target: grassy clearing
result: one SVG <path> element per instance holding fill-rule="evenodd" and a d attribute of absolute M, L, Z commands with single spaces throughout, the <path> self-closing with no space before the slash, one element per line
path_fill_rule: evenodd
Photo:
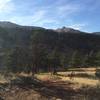
<path fill-rule="evenodd" d="M 95 86 L 100 82 L 97 80 L 85 78 L 76 78 L 78 77 L 73 78 L 73 80 L 70 79 L 70 77 L 59 76 L 55 75 L 56 76 L 46 75 L 37 75 L 37 78 L 43 81 L 62 81 L 67 83 L 68 82 L 74 83 L 74 88 L 78 88 L 84 85 L 93 86 Z"/>
<path fill-rule="evenodd" d="M 78 68 L 71 70 L 70 68 L 68 71 L 64 72 L 58 72 L 58 74 L 57 75 L 53 75 L 50 73 L 43 73 L 35 74 L 35 75 L 36 80 L 34 80 L 33 76 L 32 78 L 32 73 L 28 74 L 22 73 L 14 75 L 13 74 L 11 79 L 15 79 L 15 83 L 17 79 L 18 80 L 22 79 L 21 83 L 17 86 L 17 85 L 12 86 L 11 88 L 4 92 L 2 92 L 1 91 L 0 96 L 6 98 L 3 100 L 58 100 L 56 99 L 61 100 L 100 100 L 100 84 L 99 80 L 95 77 L 96 68 Z M 70 75 L 73 70 L 75 72 L 75 76 L 74 74 L 73 78 L 70 78 Z M 4 76 L 1 75 L 0 78 L 1 81 L 5 80 L 6 81 L 7 81 Z M 37 80 L 39 81 L 35 81 Z M 8 78 L 9 80 L 9 77 Z M 20 85 L 20 88 L 19 86 Z"/>
<path fill-rule="evenodd" d="M 49 73 L 39 74 L 36 75 L 37 78 L 43 81 L 51 81 L 49 80 L 53 81 L 51 80 L 56 81 L 55 79 L 59 79 L 59 81 L 66 81 L 64 82 L 68 81 L 71 82 L 75 84 L 78 84 L 80 86 L 84 85 L 95 86 L 99 83 L 99 81 L 96 77 L 95 75 L 96 69 L 97 68 L 76 68 L 72 69 L 67 70 L 69 71 L 63 72 L 58 72 L 58 75 L 54 75 L 54 76 Z M 73 79 L 70 79 L 70 75 L 73 70 L 75 72 L 75 76 L 74 74 Z"/>
<path fill-rule="evenodd" d="M 51 73 L 40 73 L 35 75 L 35 78 L 36 76 L 39 80 L 46 81 L 65 81 L 66 82 L 67 81 L 72 82 L 76 84 L 76 83 L 80 85 L 80 86 L 85 85 L 95 86 L 99 82 L 95 75 L 96 69 L 97 68 L 74 68 L 72 69 L 67 69 L 69 70 L 64 72 L 60 72 L 56 73 L 59 75 L 51 75 Z M 7 78 L 3 77 L 5 76 L 0 74 L 0 83 L 5 83 L 9 81 L 9 77 L 7 75 Z M 17 77 L 15 76 L 23 76 L 27 77 L 28 76 L 32 76 L 32 73 L 28 74 L 22 73 L 18 74 L 15 75 L 11 74 L 12 78 L 13 79 Z M 73 70 L 75 74 L 73 78 L 71 80 L 70 75 Z"/>

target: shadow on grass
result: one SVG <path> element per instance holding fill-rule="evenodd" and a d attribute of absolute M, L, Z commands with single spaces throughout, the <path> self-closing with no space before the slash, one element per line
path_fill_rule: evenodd
<path fill-rule="evenodd" d="M 83 72 L 85 72 L 85 70 L 83 69 L 76 68 L 78 69 L 71 68 L 73 69 L 67 69 L 66 71 L 70 72 L 71 71 Z"/>
<path fill-rule="evenodd" d="M 65 87 L 62 86 L 66 85 L 66 82 L 65 84 L 64 82 L 57 85 L 57 82 L 43 82 L 35 78 L 27 77 L 20 77 L 21 81 L 21 82 L 16 84 L 17 85 L 21 88 L 26 89 L 31 89 L 29 88 L 33 89 L 32 88 L 36 91 L 43 96 L 47 97 L 48 98 L 53 97 L 60 98 L 64 100 L 68 100 L 66 99 L 70 100 L 73 95 L 77 95 L 75 94 L 77 93 L 70 88 L 68 86 L 66 90 Z M 72 83 L 68 83 L 67 85 L 70 85 Z M 15 85 L 16 81 L 14 84 Z"/>
<path fill-rule="evenodd" d="M 11 80 L 10 86 L 11 85 L 9 90 L 11 91 L 12 87 L 16 86 L 27 91 L 31 89 L 32 89 L 38 92 L 40 95 L 50 99 L 50 98 L 54 97 L 57 98 L 61 98 L 63 100 L 71 100 L 71 98 L 77 94 L 80 94 L 78 93 L 68 86 L 72 83 L 66 83 L 62 82 L 56 83 L 58 82 L 48 82 L 50 81 L 46 82 L 43 82 L 35 78 L 29 77 L 19 77 L 14 80 Z"/>
<path fill-rule="evenodd" d="M 69 86 L 75 83 L 66 82 L 62 81 L 61 82 L 59 81 L 60 82 L 55 81 L 53 82 L 49 81 L 45 82 L 39 80 L 34 77 L 35 78 L 31 77 L 19 77 L 13 80 L 11 80 L 10 86 L 11 84 L 10 90 L 11 92 L 12 87 L 16 86 L 27 91 L 31 89 L 32 89 L 38 92 L 40 95 L 45 97 L 48 98 L 47 100 L 53 100 L 53 99 L 49 99 L 52 98 L 52 97 L 61 98 L 63 100 L 100 100 L 100 96 L 99 96 L 98 92 L 94 91 L 98 88 L 94 89 L 89 88 L 85 87 L 87 88 L 82 88 L 79 90 L 75 90 Z M 95 98 L 98 97 L 97 99 L 92 99 L 94 95 Z M 85 98 L 92 98 L 90 99 L 83 99 Z M 43 99 L 38 99 L 41 100 Z M 1 98 L 0 100 L 2 100 Z M 54 100 L 55 100 L 57 99 L 54 99 Z M 100 91 L 99 92 L 100 94 Z"/>
<path fill-rule="evenodd" d="M 75 78 L 75 77 L 79 78 L 77 77 L 82 78 L 95 79 L 97 79 L 97 77 L 86 73 L 76 73 L 72 75 L 70 74 L 63 75 L 61 74 L 57 74 L 57 76 L 66 77 Z"/>
<path fill-rule="evenodd" d="M 84 88 L 84 86 L 80 89 L 80 93 L 82 93 L 84 95 L 85 99 L 86 100 L 100 100 L 100 84 L 94 87 L 85 86 Z"/>

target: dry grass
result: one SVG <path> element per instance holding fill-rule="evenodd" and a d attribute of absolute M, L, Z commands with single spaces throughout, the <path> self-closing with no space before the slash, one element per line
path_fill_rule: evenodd
<path fill-rule="evenodd" d="M 67 70 L 77 70 L 90 71 L 95 71 L 97 69 L 95 67 L 91 67 L 87 68 L 81 67 L 83 68 L 71 68 Z M 98 68 L 100 69 L 99 66 Z"/>
<path fill-rule="evenodd" d="M 5 77 L 3 77 L 5 76 L 0 74 L 0 82 L 1 84 L 6 83 L 7 83 L 7 81 Z"/>
<path fill-rule="evenodd" d="M 44 81 L 48 81 L 54 79 L 52 77 L 60 79 L 58 80 L 61 81 L 67 81 L 71 82 L 75 84 L 78 84 L 80 86 L 84 85 L 95 86 L 99 83 L 99 80 L 96 79 L 95 74 L 96 68 L 76 68 L 72 69 L 69 69 L 69 71 L 63 72 L 58 72 L 58 75 L 54 75 L 53 77 L 50 73 L 41 74 L 37 74 L 36 77 L 41 80 Z M 74 76 L 72 80 L 69 75 L 70 75 L 73 70 L 75 73 L 75 78 Z M 83 77 L 84 76 L 86 77 Z M 90 76 L 92 77 L 89 77 Z"/>
<path fill-rule="evenodd" d="M 31 88 L 27 87 L 23 85 L 22 86 L 23 88 L 18 87 L 14 86 L 10 89 L 12 90 L 9 89 L 9 91 L 2 93 L 0 93 L 0 96 L 6 98 L 3 100 L 56 100 L 58 99 L 56 98 L 61 98 L 57 100 L 99 100 L 100 100 L 100 95 L 99 97 L 100 91 L 100 86 L 96 88 L 94 88 L 98 85 L 96 84 L 100 84 L 98 80 L 95 78 L 90 78 L 93 77 L 95 77 L 95 74 L 96 68 L 77 68 L 73 69 L 69 69 L 69 71 L 63 72 L 58 72 L 58 74 L 56 75 L 51 75 L 51 73 L 44 73 L 36 74 L 35 77 L 41 81 L 42 85 L 42 86 L 37 87 L 37 83 Z M 29 77 L 29 75 L 32 79 L 31 73 L 29 74 L 21 73 L 16 75 L 13 77 L 18 76 Z M 1 74 L 0 78 L 1 82 L 6 81 L 6 79 Z M 73 70 L 75 72 L 75 76 L 72 78 L 70 78 L 70 75 Z M 90 77 L 88 76 L 92 76 Z M 28 85 L 29 87 L 29 84 Z"/>
<path fill-rule="evenodd" d="M 99 81 L 96 79 L 89 78 L 88 76 L 85 76 L 85 73 L 87 75 L 91 75 L 92 78 L 92 76 L 95 77 L 95 74 L 96 68 L 75 68 L 73 69 L 69 69 L 68 71 L 64 72 L 58 72 L 58 75 L 51 75 L 51 73 L 44 73 L 36 74 L 35 77 L 36 77 L 40 80 L 45 81 L 54 80 L 52 81 L 56 80 L 63 81 L 67 81 L 72 82 L 76 84 L 76 83 L 80 85 L 81 87 L 81 85 L 85 85 L 96 86 L 94 85 L 98 84 Z M 8 81 L 7 78 L 6 80 L 4 76 L 0 74 L 0 83 L 5 83 Z M 13 74 L 13 78 L 15 78 L 15 76 L 25 76 L 26 77 L 27 76 L 31 76 L 32 74 L 33 73 L 28 74 L 22 73 L 18 74 L 17 74 L 14 76 Z M 71 80 L 69 76 L 70 75 L 72 71 L 74 71 L 76 76 Z M 83 77 L 84 76 L 86 77 Z"/>

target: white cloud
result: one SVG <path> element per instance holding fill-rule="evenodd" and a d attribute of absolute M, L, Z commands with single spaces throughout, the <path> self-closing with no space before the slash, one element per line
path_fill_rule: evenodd
<path fill-rule="evenodd" d="M 87 24 L 74 24 L 72 25 L 68 25 L 68 27 L 73 28 L 78 30 L 82 30 Z"/>
<path fill-rule="evenodd" d="M 58 6 L 58 12 L 61 14 L 68 15 L 79 11 L 80 9 L 81 8 L 77 5 L 69 4 L 66 5 Z"/>
<path fill-rule="evenodd" d="M 42 20 L 41 21 L 36 23 L 37 25 L 42 26 L 42 27 L 46 25 L 47 26 L 46 24 L 52 24 L 53 27 L 54 25 L 60 23 L 56 20 L 52 19 L 44 19 Z"/>
<path fill-rule="evenodd" d="M 14 9 L 14 5 L 12 1 L 13 0 L 0 0 L 0 13 L 8 13 L 13 11 Z"/>
<path fill-rule="evenodd" d="M 31 25 L 32 21 L 32 16 L 14 16 L 10 18 L 7 20 L 21 25 Z"/>
<path fill-rule="evenodd" d="M 36 12 L 32 17 L 33 21 L 32 19 L 33 25 L 35 22 L 35 24 L 40 26 L 44 26 L 44 24 L 57 23 L 57 21 L 53 18 L 48 17 L 47 15 L 48 11 L 46 10 L 40 10 Z"/>
<path fill-rule="evenodd" d="M 72 1 L 68 0 L 57 0 L 57 4 L 53 5 L 53 10 L 51 10 L 55 12 L 55 14 L 56 14 L 62 18 L 66 18 L 65 17 L 67 18 L 75 14 L 79 13 L 82 9 L 81 5 L 79 4 L 81 3 L 77 3 L 73 0 Z"/>
<path fill-rule="evenodd" d="M 44 20 L 44 18 L 46 15 L 46 10 L 40 10 L 36 12 L 32 15 L 32 18 L 35 23 L 36 22 L 41 21 L 43 18 Z"/>
<path fill-rule="evenodd" d="M 18 24 L 25 25 L 34 25 L 43 27 L 45 24 L 58 23 L 55 19 L 47 17 L 47 11 L 45 10 L 38 10 L 38 11 L 33 14 L 34 15 L 22 16 L 14 16 L 8 20 Z"/>

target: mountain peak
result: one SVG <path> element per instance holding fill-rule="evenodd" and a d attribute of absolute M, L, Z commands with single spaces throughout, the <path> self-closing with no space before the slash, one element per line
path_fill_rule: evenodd
<path fill-rule="evenodd" d="M 80 33 L 80 31 L 72 28 L 66 27 L 64 25 L 64 27 L 56 29 L 57 32 L 67 32 L 76 33 Z"/>

